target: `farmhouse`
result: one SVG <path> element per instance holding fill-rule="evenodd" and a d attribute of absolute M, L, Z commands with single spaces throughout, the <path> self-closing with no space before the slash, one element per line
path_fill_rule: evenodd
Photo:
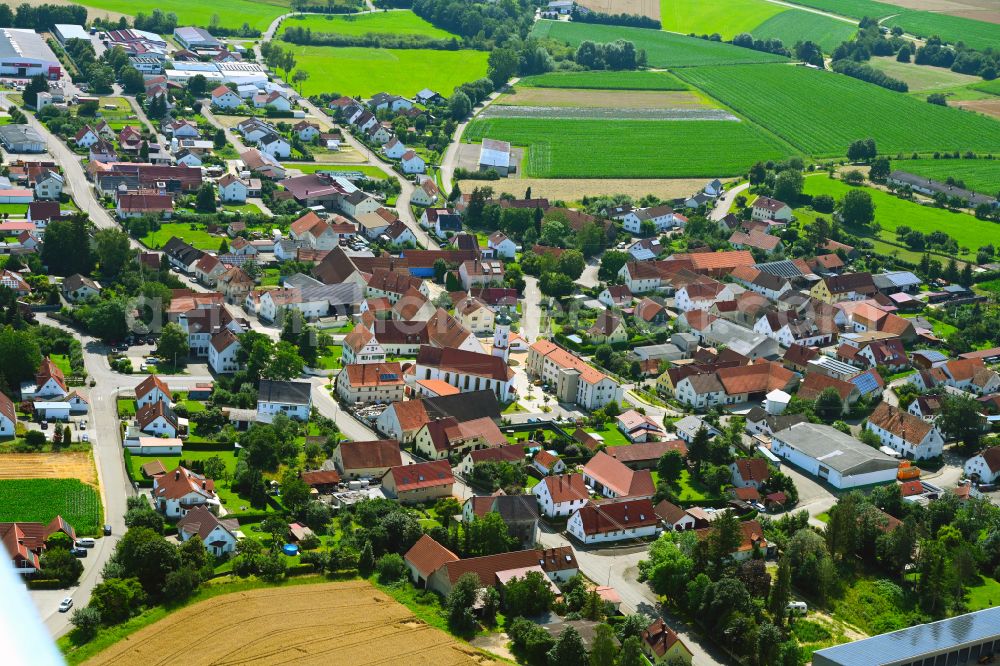
<path fill-rule="evenodd" d="M 403 503 L 416 503 L 435 500 L 451 496 L 455 480 L 448 459 L 436 461 L 396 466 L 390 468 L 382 477 L 382 488 L 387 497 L 394 498 Z"/>
<path fill-rule="evenodd" d="M 783 202 L 764 196 L 758 196 L 751 205 L 751 219 L 765 221 L 769 220 L 790 221 L 792 217 L 792 208 Z"/>
<path fill-rule="evenodd" d="M 931 423 L 898 408 L 884 402 L 879 404 L 867 421 L 865 428 L 879 436 L 883 446 L 887 446 L 908 458 L 918 460 L 940 456 L 943 452 L 944 438 L 941 432 Z"/>
<path fill-rule="evenodd" d="M 659 519 L 655 512 L 652 502 L 648 499 L 639 499 L 613 502 L 589 502 L 574 513 L 567 523 L 567 532 L 583 544 L 605 543 L 656 536 L 659 531 Z"/>
<path fill-rule="evenodd" d="M 381 479 L 390 468 L 403 465 L 398 440 L 374 440 L 376 441 L 355 442 L 343 441 L 334 451 L 332 458 L 334 465 L 344 478 L 351 479 L 365 478 L 372 479 Z"/>
<path fill-rule="evenodd" d="M 583 481 L 597 493 L 609 498 L 651 498 L 655 490 L 651 474 L 648 470 L 632 470 L 622 463 L 604 452 L 598 452 L 583 468 Z"/>
<path fill-rule="evenodd" d="M 185 514 L 177 523 L 178 535 L 183 543 L 195 536 L 199 536 L 206 550 L 214 556 L 219 557 L 232 553 L 235 549 L 239 527 L 238 521 L 234 519 L 220 519 L 214 513 L 203 506 L 196 506 Z"/>
<path fill-rule="evenodd" d="M 537 500 L 540 512 L 548 518 L 564 516 L 569 516 L 589 501 L 590 492 L 586 485 L 582 474 L 549 475 L 544 478 L 532 488 L 532 493 Z"/>
<path fill-rule="evenodd" d="M 964 469 L 966 476 L 981 483 L 996 483 L 1000 478 L 1000 446 L 995 446 L 986 449 L 979 454 L 968 459 L 965 464 Z"/>

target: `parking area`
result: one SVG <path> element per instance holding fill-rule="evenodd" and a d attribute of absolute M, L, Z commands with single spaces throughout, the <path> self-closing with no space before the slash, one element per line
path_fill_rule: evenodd
<path fill-rule="evenodd" d="M 73 442 L 84 442 L 93 443 L 95 433 L 90 430 L 90 423 L 87 414 L 71 416 L 68 420 L 63 421 L 51 420 L 23 420 L 19 422 L 28 430 L 36 430 L 44 433 L 48 441 L 52 441 L 57 428 L 62 432 L 63 427 L 69 425 Z"/>

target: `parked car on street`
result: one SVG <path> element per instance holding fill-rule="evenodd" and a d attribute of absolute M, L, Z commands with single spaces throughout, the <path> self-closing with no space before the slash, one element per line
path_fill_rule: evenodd
<path fill-rule="evenodd" d="M 65 597 L 61 602 L 59 606 L 59 612 L 67 612 L 71 609 L 73 605 L 73 600 L 69 597 Z"/>

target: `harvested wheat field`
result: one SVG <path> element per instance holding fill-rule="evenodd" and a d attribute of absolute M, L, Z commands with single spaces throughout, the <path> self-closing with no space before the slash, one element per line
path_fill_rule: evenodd
<path fill-rule="evenodd" d="M 30 479 L 73 478 L 94 486 L 98 486 L 96 471 L 90 454 L 81 452 L 69 452 L 65 453 L 56 453 L 4 454 L 0 455 L 0 479 Z"/>
<path fill-rule="evenodd" d="M 182 663 L 186 666 L 262 664 L 348 664 L 353 665 L 404 664 L 411 666 L 485 666 L 497 663 L 475 649 L 416 619 L 409 610 L 365 581 L 340 582 L 261 589 L 215 597 L 180 610 L 126 638 L 85 663 L 89 665 L 132 665 L 155 666 Z"/>
<path fill-rule="evenodd" d="M 969 100 L 952 102 L 952 105 L 963 108 L 968 109 L 1000 119 L 1000 98 L 996 99 L 974 100 Z"/>
<path fill-rule="evenodd" d="M 578 4 L 591 10 L 608 14 L 626 14 L 644 16 L 656 20 L 660 20 L 661 14 L 660 0 L 579 0 Z"/>
<path fill-rule="evenodd" d="M 572 202 L 581 200 L 585 196 L 592 196 L 624 194 L 637 199 L 651 193 L 662 199 L 670 199 L 690 196 L 704 187 L 707 179 L 556 179 L 534 178 L 514 178 L 495 181 L 477 181 L 469 180 L 459 181 L 462 192 L 471 192 L 475 187 L 489 186 L 498 194 L 506 192 L 518 197 L 524 196 L 526 189 L 530 186 L 532 197 L 547 198 L 552 201 L 563 201 Z"/>

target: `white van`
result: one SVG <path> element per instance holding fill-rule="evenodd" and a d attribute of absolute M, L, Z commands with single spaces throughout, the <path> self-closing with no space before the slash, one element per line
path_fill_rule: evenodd
<path fill-rule="evenodd" d="M 76 544 L 78 547 L 89 548 L 93 548 L 97 542 L 92 538 L 80 538 L 76 540 Z"/>
<path fill-rule="evenodd" d="M 806 602 L 800 601 L 792 601 L 788 603 L 787 607 L 789 614 L 795 615 L 799 615 L 803 616 L 807 614 L 808 608 Z"/>

